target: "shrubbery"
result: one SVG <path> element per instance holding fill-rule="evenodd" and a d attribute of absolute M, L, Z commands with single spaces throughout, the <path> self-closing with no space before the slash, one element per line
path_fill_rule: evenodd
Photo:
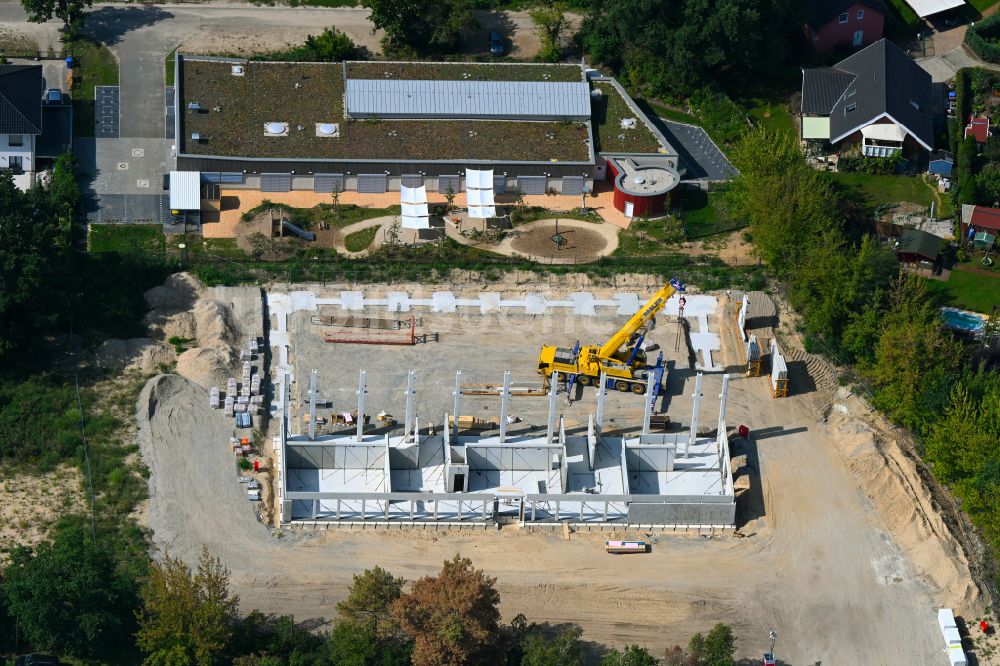
<path fill-rule="evenodd" d="M 891 175 L 897 172 L 903 162 L 901 151 L 890 156 L 884 157 L 841 157 L 838 162 L 838 170 L 844 172 L 855 172 L 873 175 Z"/>
<path fill-rule="evenodd" d="M 968 28 L 965 35 L 965 42 L 975 54 L 987 62 L 1000 63 L 1000 15 L 995 14 L 987 17 Z"/>

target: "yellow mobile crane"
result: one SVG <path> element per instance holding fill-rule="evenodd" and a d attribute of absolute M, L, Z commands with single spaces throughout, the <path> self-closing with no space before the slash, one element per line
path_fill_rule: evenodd
<path fill-rule="evenodd" d="M 585 386 L 597 385 L 602 372 L 606 374 L 609 386 L 621 391 L 642 394 L 646 389 L 646 357 L 641 347 L 646 331 L 639 331 L 649 324 L 674 293 L 685 291 L 685 285 L 672 277 L 635 315 L 603 345 L 580 346 L 579 341 L 573 349 L 551 346 L 543 346 L 539 355 L 537 371 L 550 381 L 563 377 L 570 383 L 575 381 Z M 662 372 L 662 365 L 658 362 L 656 367 Z"/>

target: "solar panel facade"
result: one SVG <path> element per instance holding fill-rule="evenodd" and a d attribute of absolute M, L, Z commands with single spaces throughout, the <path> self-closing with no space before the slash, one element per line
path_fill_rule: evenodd
<path fill-rule="evenodd" d="M 443 118 L 586 121 L 591 117 L 589 85 L 585 82 L 458 81 L 438 80 L 396 80 L 348 79 L 345 83 L 346 113 L 350 118 Z"/>

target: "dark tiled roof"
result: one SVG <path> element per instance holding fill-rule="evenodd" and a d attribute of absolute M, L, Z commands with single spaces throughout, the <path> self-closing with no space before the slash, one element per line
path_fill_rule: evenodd
<path fill-rule="evenodd" d="M 818 30 L 837 17 L 846 10 L 855 5 L 859 5 L 878 12 L 884 15 L 888 15 L 888 10 L 882 0 L 802 0 L 805 7 L 808 24 Z"/>
<path fill-rule="evenodd" d="M 856 75 L 833 68 L 819 68 L 803 70 L 802 96 L 801 100 L 802 112 L 806 114 L 828 114 L 849 85 L 854 79 Z"/>
<path fill-rule="evenodd" d="M 887 114 L 904 128 L 928 149 L 933 149 L 933 135 L 931 101 L 931 77 L 905 53 L 886 39 L 882 39 L 836 64 L 833 68 L 818 70 L 804 70 L 802 108 L 804 113 L 828 113 L 830 117 L 830 141 L 835 143 L 860 128 Z M 836 97 L 834 105 L 820 111 L 833 95 L 836 85 L 843 85 L 842 94 Z M 835 70 L 851 76 L 836 78 L 829 70 Z M 811 72 L 821 72 L 813 82 Z"/>
<path fill-rule="evenodd" d="M 917 229 L 905 229 L 901 235 L 897 249 L 897 253 L 914 254 L 925 258 L 932 261 L 936 259 L 939 253 L 941 244 L 941 239 L 933 234 Z"/>
<path fill-rule="evenodd" d="M 42 67 L 38 65 L 0 65 L 0 134 L 40 134 L 42 125 L 42 100 L 43 86 Z"/>

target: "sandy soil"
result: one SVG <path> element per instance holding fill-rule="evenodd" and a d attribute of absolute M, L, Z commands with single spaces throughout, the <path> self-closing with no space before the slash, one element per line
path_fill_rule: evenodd
<path fill-rule="evenodd" d="M 8 549 L 14 545 L 31 546 L 41 541 L 52 523 L 65 514 L 83 510 L 85 506 L 81 473 L 74 467 L 64 465 L 51 472 L 44 474 L 13 474 L 5 477 L 0 484 L 0 552 L 0 565 L 5 563 L 9 554 Z"/>
<path fill-rule="evenodd" d="M 778 630 L 778 655 L 788 663 L 933 664 L 941 659 L 933 610 L 939 605 L 955 606 L 957 614 L 975 617 L 982 609 L 960 545 L 951 535 L 912 460 L 876 426 L 865 421 L 867 408 L 853 397 L 832 392 L 828 377 L 784 400 L 772 400 L 764 378 L 736 378 L 729 397 L 729 423 L 751 426 L 755 436 L 735 451 L 753 482 L 739 502 L 740 536 L 654 535 L 653 553 L 640 558 L 607 557 L 599 546 L 608 535 L 577 533 L 565 542 L 559 534 L 517 531 L 354 530 L 271 532 L 257 521 L 255 507 L 245 500 L 227 444 L 231 422 L 208 408 L 204 390 L 180 376 L 162 376 L 149 381 L 138 402 L 139 444 L 151 470 L 149 520 L 157 547 L 192 561 L 205 544 L 233 570 L 233 587 L 243 600 L 243 608 L 294 614 L 296 618 L 331 617 L 353 574 L 376 563 L 410 579 L 435 571 L 444 559 L 460 551 L 497 578 L 505 620 L 522 611 L 533 621 L 580 624 L 586 640 L 616 645 L 636 640 L 659 652 L 722 620 L 735 627 L 739 655 L 757 656 L 766 646 L 768 628 Z M 485 368 L 496 353 L 521 357 L 535 353 L 539 336 L 481 330 L 390 361 L 438 365 L 452 353 L 467 355 L 472 344 Z M 211 297 L 230 306 L 234 328 L 251 327 L 260 296 L 255 290 L 214 290 Z M 670 379 L 669 414 L 687 421 L 693 372 L 678 358 Z M 318 343 L 310 358 L 297 359 L 298 365 L 355 362 L 354 351 Z M 717 409 L 718 374 L 705 377 L 703 415 Z M 445 402 L 433 382 L 422 390 L 428 403 Z M 580 289 L 581 278 L 560 278 L 559 289 Z M 511 276 L 510 290 L 525 289 L 524 276 Z M 621 405 L 608 414 L 625 418 L 629 406 Z M 438 405 L 429 403 L 419 414 L 432 414 Z M 666 341 L 671 331 L 662 326 L 656 332 Z M 387 389 L 381 400 L 400 399 Z"/>
<path fill-rule="evenodd" d="M 512 241 L 511 248 L 518 253 L 549 258 L 561 258 L 568 254 L 577 257 L 579 261 L 589 261 L 604 253 L 607 243 L 600 233 L 582 226 L 571 227 L 563 224 L 558 233 L 566 240 L 563 245 L 557 246 L 552 239 L 556 232 L 555 223 L 545 223 L 526 231 Z"/>

